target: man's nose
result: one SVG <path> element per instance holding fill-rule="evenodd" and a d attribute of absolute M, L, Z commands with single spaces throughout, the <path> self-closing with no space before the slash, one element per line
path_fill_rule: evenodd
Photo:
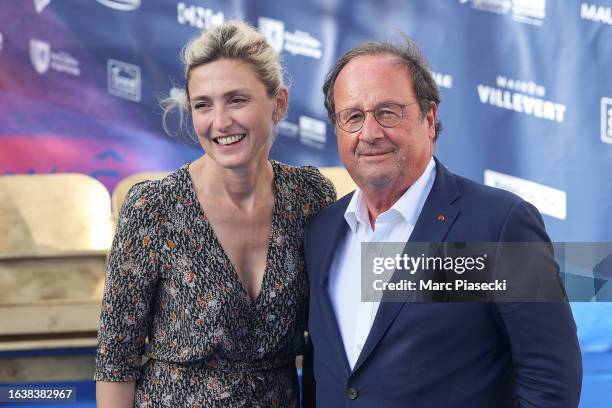
<path fill-rule="evenodd" d="M 362 128 L 359 133 L 359 140 L 368 143 L 373 143 L 376 139 L 380 139 L 384 137 L 384 130 L 382 126 L 378 123 L 374 117 L 373 112 L 368 112 L 371 114 L 366 114 Z"/>

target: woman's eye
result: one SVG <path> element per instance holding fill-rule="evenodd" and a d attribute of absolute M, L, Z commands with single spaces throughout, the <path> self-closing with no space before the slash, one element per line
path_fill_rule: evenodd
<path fill-rule="evenodd" d="M 209 108 L 210 108 L 210 104 L 208 103 L 203 102 L 199 102 L 194 105 L 194 109 L 199 110 L 203 110 Z"/>
<path fill-rule="evenodd" d="M 247 102 L 246 98 L 238 97 L 234 98 L 233 97 L 230 101 L 230 104 L 235 105 L 243 104 L 243 103 Z"/>

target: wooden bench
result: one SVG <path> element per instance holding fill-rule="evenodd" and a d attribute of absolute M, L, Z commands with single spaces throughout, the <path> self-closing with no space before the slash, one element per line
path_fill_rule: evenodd
<path fill-rule="evenodd" d="M 95 347 L 106 266 L 106 259 L 112 240 L 111 200 L 106 188 L 95 179 L 81 174 L 57 174 L 53 175 L 28 175 L 0 176 L 0 352 L 13 357 L 2 358 L 0 381 L 27 381 L 64 380 L 82 376 L 84 367 L 92 373 L 93 361 L 91 354 L 77 365 L 72 355 L 70 364 L 59 364 L 45 375 L 41 375 L 42 364 L 27 364 L 19 352 L 80 347 Z"/>

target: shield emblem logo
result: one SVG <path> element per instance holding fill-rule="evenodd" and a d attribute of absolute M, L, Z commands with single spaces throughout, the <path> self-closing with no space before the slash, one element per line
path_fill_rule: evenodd
<path fill-rule="evenodd" d="M 31 61 L 37 73 L 44 74 L 48 70 L 50 61 L 50 44 L 46 42 L 36 39 L 30 39 L 30 55 Z"/>
<path fill-rule="evenodd" d="M 48 6 L 51 0 L 34 0 L 34 6 L 36 11 L 40 14 L 46 6 Z"/>
<path fill-rule="evenodd" d="M 265 17 L 259 17 L 258 22 L 259 32 L 265 37 L 267 41 L 278 53 L 282 52 L 284 42 L 284 38 L 285 26 L 283 22 L 278 20 Z"/>

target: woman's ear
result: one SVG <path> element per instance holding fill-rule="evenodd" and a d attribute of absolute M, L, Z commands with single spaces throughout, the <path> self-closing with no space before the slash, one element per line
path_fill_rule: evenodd
<path fill-rule="evenodd" d="M 275 123 L 276 123 L 283 119 L 287 113 L 288 109 L 288 90 L 286 86 L 282 86 L 275 97 L 275 107 L 272 118 Z"/>

